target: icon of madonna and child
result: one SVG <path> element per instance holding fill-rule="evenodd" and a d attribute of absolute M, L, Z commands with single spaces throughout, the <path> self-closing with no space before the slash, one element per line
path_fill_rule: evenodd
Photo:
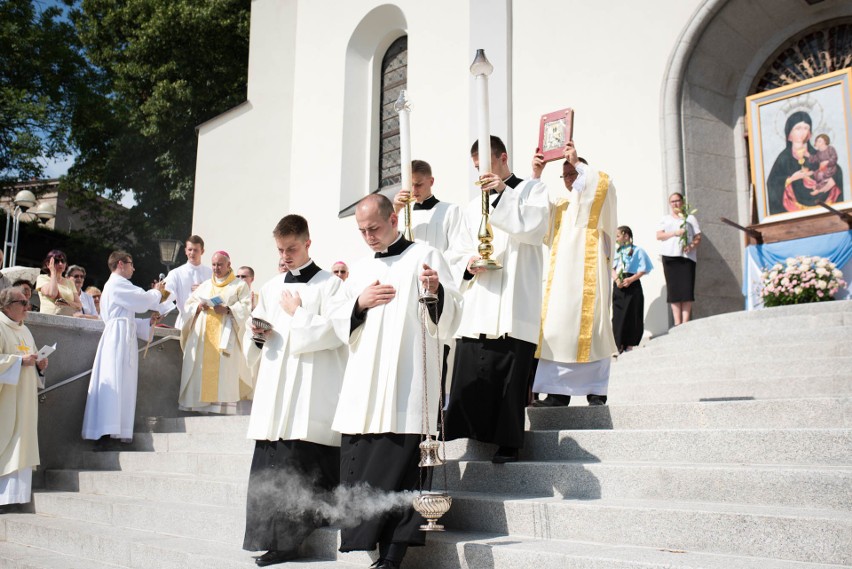
<path fill-rule="evenodd" d="M 814 136 L 811 116 L 806 111 L 796 111 L 787 118 L 785 125 L 786 146 L 777 157 L 768 175 L 766 184 L 769 215 L 797 211 L 823 203 L 830 204 L 837 202 L 843 194 L 843 177 L 841 168 L 838 164 L 838 153 L 831 143 L 830 137 L 825 133 L 818 133 Z"/>

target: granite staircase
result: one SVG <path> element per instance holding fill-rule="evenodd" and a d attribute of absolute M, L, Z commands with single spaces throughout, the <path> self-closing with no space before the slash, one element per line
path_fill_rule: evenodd
<path fill-rule="evenodd" d="M 405 569 L 636 569 L 640 568 L 749 569 L 825 569 L 852 565 L 852 301 L 717 316 L 689 323 L 614 362 L 608 407 L 589 407 L 577 400 L 568 408 L 528 410 L 528 439 L 519 463 L 496 466 L 489 461 L 494 448 L 467 440 L 449 443 L 449 484 L 454 506 L 443 520 L 450 532 L 428 535 L 428 546 L 410 551 Z M 47 488 L 34 494 L 35 514 L 0 514 L 0 569 L 137 569 L 253 568 L 251 553 L 241 551 L 246 484 L 253 444 L 245 439 L 246 417 L 191 417 L 160 420 L 155 432 L 136 434 L 132 452 L 87 453 L 84 469 L 47 471 Z M 336 530 L 316 531 L 305 548 L 306 560 L 285 567 L 366 568 L 373 560 L 366 554 L 338 554 Z"/>

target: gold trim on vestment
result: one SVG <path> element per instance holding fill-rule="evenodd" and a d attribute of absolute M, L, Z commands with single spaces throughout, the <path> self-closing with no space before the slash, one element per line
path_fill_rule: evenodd
<path fill-rule="evenodd" d="M 580 327 L 578 339 L 577 355 L 576 362 L 589 362 L 594 325 L 594 315 L 598 284 L 598 261 L 599 233 L 598 226 L 600 214 L 606 197 L 609 185 L 609 176 L 601 171 L 594 199 L 591 207 L 586 232 L 583 286 Z"/>
<path fill-rule="evenodd" d="M 219 384 L 220 352 L 219 348 L 224 321 L 228 314 L 220 315 L 209 309 L 206 315 L 203 345 L 202 368 L 202 377 L 200 402 L 211 403 L 219 401 Z M 211 298 L 221 294 L 236 278 L 232 270 L 222 283 L 217 284 L 214 276 L 211 281 Z"/>
<path fill-rule="evenodd" d="M 552 218 L 552 232 L 553 236 L 550 240 L 551 250 L 548 274 L 541 310 L 541 319 L 539 340 L 534 358 L 540 358 L 543 343 L 544 327 L 550 295 L 556 262 L 556 255 L 558 250 L 559 238 L 561 226 L 562 215 L 567 209 L 570 204 L 569 200 L 561 199 L 555 205 L 555 212 Z"/>

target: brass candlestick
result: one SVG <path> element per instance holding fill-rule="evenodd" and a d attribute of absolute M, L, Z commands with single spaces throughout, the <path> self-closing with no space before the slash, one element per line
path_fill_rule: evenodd
<path fill-rule="evenodd" d="M 478 253 L 481 258 L 471 264 L 472 268 L 484 268 L 487 270 L 494 270 L 503 269 L 502 264 L 490 257 L 493 252 L 493 231 L 490 222 L 490 207 L 489 199 L 490 195 L 489 191 L 481 190 L 482 212 L 482 216 L 478 234 L 479 243 L 478 248 Z"/>

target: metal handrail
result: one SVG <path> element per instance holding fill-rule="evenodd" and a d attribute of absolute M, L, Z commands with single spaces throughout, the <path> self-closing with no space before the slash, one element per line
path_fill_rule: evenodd
<path fill-rule="evenodd" d="M 93 368 L 73 376 L 60 382 L 54 384 L 39 391 L 38 395 L 40 399 L 47 393 L 53 390 L 78 380 L 90 374 L 93 370 Z M 166 336 L 153 342 L 148 346 L 144 346 L 138 349 L 138 352 L 142 352 L 146 347 L 150 347 L 158 345 L 168 340 L 179 340 L 178 336 Z"/>

